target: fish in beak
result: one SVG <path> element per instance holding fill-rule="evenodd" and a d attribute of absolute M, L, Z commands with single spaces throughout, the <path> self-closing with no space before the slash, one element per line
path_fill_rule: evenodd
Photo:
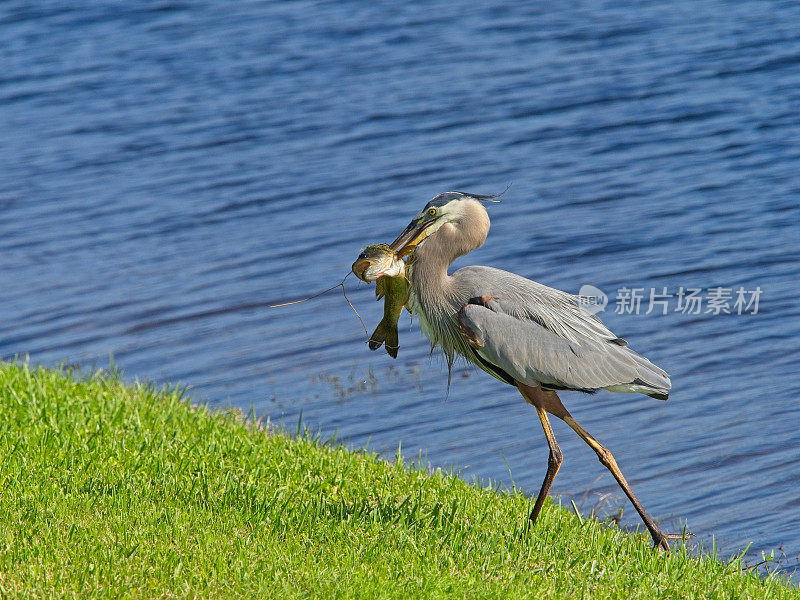
<path fill-rule="evenodd" d="M 352 266 L 352 271 L 360 280 L 371 283 L 384 276 L 393 277 L 405 277 L 405 263 L 400 259 L 399 255 L 395 252 L 386 244 L 376 244 L 367 247 L 359 256 Z"/>

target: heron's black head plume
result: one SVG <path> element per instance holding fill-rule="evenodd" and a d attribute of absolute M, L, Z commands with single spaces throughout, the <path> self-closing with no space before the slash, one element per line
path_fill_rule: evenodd
<path fill-rule="evenodd" d="M 495 199 L 501 196 L 511 187 L 509 184 L 504 191 L 493 195 L 482 195 L 459 191 L 450 191 L 438 194 L 426 205 L 425 209 L 442 207 L 452 201 L 469 198 L 483 202 L 498 202 L 500 201 Z"/>

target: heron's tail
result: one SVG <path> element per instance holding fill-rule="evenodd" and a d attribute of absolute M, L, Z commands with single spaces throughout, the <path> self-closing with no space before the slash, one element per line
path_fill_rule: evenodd
<path fill-rule="evenodd" d="M 637 354 L 636 357 L 639 368 L 639 378 L 648 390 L 643 392 L 651 397 L 662 400 L 667 400 L 671 386 L 671 381 L 667 372 L 657 366 L 644 357 Z"/>
<path fill-rule="evenodd" d="M 665 371 L 654 364 L 644 357 L 628 349 L 629 355 L 627 357 L 635 362 L 637 375 L 633 381 L 629 383 L 606 387 L 609 391 L 641 393 L 660 400 L 667 400 L 669 396 L 669 391 L 671 387 L 671 382 L 669 376 Z"/>
<path fill-rule="evenodd" d="M 387 323 L 384 318 L 379 324 L 371 336 L 368 343 L 370 349 L 375 350 L 385 343 L 387 353 L 393 358 L 397 357 L 399 345 L 399 338 L 397 326 Z"/>

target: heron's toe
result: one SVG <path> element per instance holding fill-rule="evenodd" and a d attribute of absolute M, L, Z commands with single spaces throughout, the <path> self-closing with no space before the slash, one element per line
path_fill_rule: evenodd
<path fill-rule="evenodd" d="M 677 534 L 666 534 L 662 532 L 658 532 L 657 534 L 653 534 L 654 547 L 669 553 L 671 549 L 669 544 L 669 540 L 682 540 L 691 534 L 687 533 Z"/>

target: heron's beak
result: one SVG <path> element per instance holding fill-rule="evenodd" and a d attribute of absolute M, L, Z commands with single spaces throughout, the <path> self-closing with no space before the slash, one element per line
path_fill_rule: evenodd
<path fill-rule="evenodd" d="M 391 249 L 397 252 L 402 258 L 411 253 L 414 249 L 426 236 L 426 231 L 433 221 L 423 222 L 422 218 L 413 220 L 393 242 L 389 245 Z"/>

